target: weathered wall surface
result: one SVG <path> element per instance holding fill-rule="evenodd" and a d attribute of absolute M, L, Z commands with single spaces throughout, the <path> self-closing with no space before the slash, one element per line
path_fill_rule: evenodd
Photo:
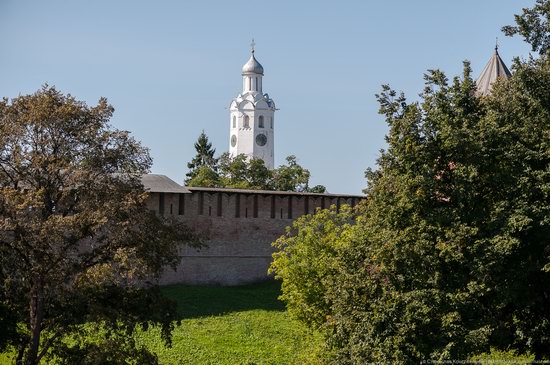
<path fill-rule="evenodd" d="M 292 220 L 304 214 L 313 213 L 316 208 L 327 208 L 333 204 L 337 206 L 344 204 L 356 205 L 362 197 L 340 196 L 321 194 L 271 193 L 267 192 L 255 193 L 224 189 L 189 188 L 192 193 L 151 193 L 148 203 L 149 208 L 163 215 L 175 217 L 208 237 L 207 247 L 198 250 L 186 247 L 181 251 L 182 259 L 177 271 L 167 270 L 161 280 L 161 284 L 181 283 L 186 284 L 238 285 L 269 279 L 267 272 L 273 250 L 271 243 L 285 232 L 285 227 L 291 224 Z"/>

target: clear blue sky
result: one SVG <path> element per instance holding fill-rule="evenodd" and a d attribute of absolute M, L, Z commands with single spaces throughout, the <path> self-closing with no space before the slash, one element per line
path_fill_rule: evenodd
<path fill-rule="evenodd" d="M 429 68 L 438 68 L 453 76 L 461 72 L 463 59 L 471 60 L 476 78 L 491 55 L 498 35 L 501 56 L 509 66 L 514 56 L 528 57 L 529 49 L 519 38 L 504 37 L 500 31 L 501 26 L 514 23 L 512 15 L 533 4 L 535 0 L 455 0 L 269 1 L 114 1 L 102 0 L 86 1 L 0 0 L 0 32 L 2 39 L 0 58 L 0 96 L 12 97 L 33 92 L 46 82 L 92 105 L 104 95 L 116 109 L 112 123 L 116 128 L 128 130 L 150 150 L 154 160 L 153 172 L 164 174 L 181 183 L 187 170 L 186 164 L 194 154 L 193 143 L 204 128 L 219 153 L 227 151 L 229 140 L 228 104 L 241 88 L 241 68 L 249 56 L 249 44 L 252 37 L 256 40 L 256 56 L 265 68 L 264 89 L 277 103 L 275 139 L 276 164 L 282 163 L 286 155 L 295 154 L 302 165 L 311 171 L 313 184 L 323 184 L 333 193 L 359 193 L 365 185 L 364 169 L 374 166 L 387 130 L 374 96 L 385 82 L 405 92 L 410 99 L 416 99 L 423 86 L 423 73 Z"/>

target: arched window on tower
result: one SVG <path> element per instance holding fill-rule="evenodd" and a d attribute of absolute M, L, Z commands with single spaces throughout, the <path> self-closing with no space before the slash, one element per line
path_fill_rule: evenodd
<path fill-rule="evenodd" d="M 273 129 L 273 117 L 270 117 L 270 128 Z"/>
<path fill-rule="evenodd" d="M 264 128 L 264 118 L 263 116 L 259 116 L 259 122 L 258 124 L 259 128 Z"/>
<path fill-rule="evenodd" d="M 250 128 L 250 123 L 250 119 L 248 115 L 245 115 L 244 117 L 243 128 Z"/>
<path fill-rule="evenodd" d="M 232 127 L 235 128 L 236 128 L 236 118 L 237 117 L 233 116 L 232 123 Z"/>

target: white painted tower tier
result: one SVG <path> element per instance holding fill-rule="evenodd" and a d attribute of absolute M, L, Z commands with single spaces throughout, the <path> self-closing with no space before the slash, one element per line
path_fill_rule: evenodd
<path fill-rule="evenodd" d="M 264 71 L 262 66 L 256 59 L 254 55 L 254 43 L 252 43 L 251 55 L 249 59 L 242 69 L 243 83 L 243 91 L 230 103 L 230 145 L 229 152 L 231 157 L 235 157 L 240 154 L 244 154 L 249 158 L 257 158 L 261 159 L 265 162 L 265 166 L 270 169 L 274 169 L 274 113 L 276 109 L 274 102 L 267 93 L 263 95 L 262 88 L 262 79 Z"/>

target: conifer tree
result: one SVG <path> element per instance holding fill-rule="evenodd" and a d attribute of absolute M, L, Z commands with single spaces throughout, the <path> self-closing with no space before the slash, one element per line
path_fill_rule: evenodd
<path fill-rule="evenodd" d="M 192 179 L 196 177 L 199 173 L 202 167 L 206 167 L 210 169 L 213 173 L 217 172 L 218 166 L 217 168 L 218 159 L 214 157 L 216 149 L 212 148 L 212 144 L 203 130 L 194 145 L 196 152 L 196 156 L 187 165 L 190 171 L 186 174 L 187 178 L 185 181 L 185 185 L 192 185 Z M 201 175 L 206 174 L 203 168 Z M 212 173 L 207 174 L 212 176 Z"/>

